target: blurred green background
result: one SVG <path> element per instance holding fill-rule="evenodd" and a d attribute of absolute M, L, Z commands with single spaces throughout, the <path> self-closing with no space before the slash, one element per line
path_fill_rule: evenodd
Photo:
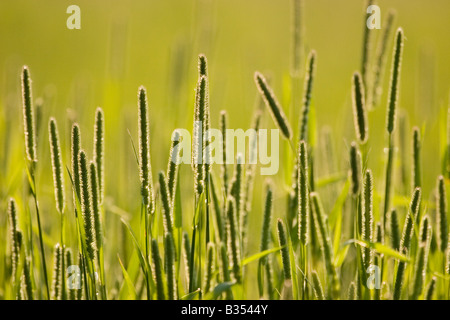
<path fill-rule="evenodd" d="M 40 200 L 43 212 L 49 212 L 43 220 L 46 231 L 51 234 L 52 221 L 58 221 L 54 207 L 47 128 L 48 117 L 53 116 L 58 120 L 65 165 L 70 161 L 70 126 L 75 121 L 80 123 L 84 147 L 90 157 L 95 108 L 100 105 L 104 110 L 106 121 L 106 194 L 110 202 L 132 215 L 139 210 L 139 179 L 128 131 L 137 144 L 137 89 L 142 84 L 148 89 L 151 124 L 151 148 L 154 182 L 158 171 L 166 168 L 172 130 L 178 127 L 192 129 L 194 94 L 197 76 L 197 55 L 205 52 L 209 63 L 212 126 L 217 127 L 220 109 L 229 111 L 229 128 L 249 128 L 257 94 L 252 75 L 257 69 L 270 77 L 272 85 L 296 132 L 300 107 L 291 105 L 291 90 L 303 91 L 303 86 L 292 89 L 289 74 L 291 55 L 291 5 L 289 0 L 197 0 L 133 1 L 32 1 L 0 1 L 0 183 L 1 209 L 5 208 L 7 196 L 23 194 L 25 164 L 24 159 L 20 89 L 20 72 L 22 65 L 28 65 L 31 71 L 34 99 L 43 106 L 38 111 L 39 129 L 38 133 Z M 413 125 L 420 126 L 423 136 L 423 165 L 424 193 L 427 198 L 434 187 L 446 141 L 445 128 L 450 83 L 449 0 L 418 1 L 379 0 L 382 22 L 391 7 L 397 11 L 395 27 L 402 26 L 406 37 L 401 78 L 400 107 L 408 111 L 407 126 L 409 136 Z M 351 74 L 360 68 L 365 10 L 365 1 L 305 0 L 303 10 L 303 62 L 311 49 L 317 50 L 317 69 L 313 92 L 313 103 L 317 119 L 318 138 L 324 125 L 331 129 L 337 160 L 336 172 L 347 172 L 348 145 L 355 137 L 351 104 Z M 384 189 L 386 92 L 388 84 L 393 36 L 389 42 L 383 94 L 380 106 L 370 113 L 369 142 L 370 148 L 368 166 L 374 170 L 376 190 Z M 286 200 L 284 185 L 289 185 L 290 168 L 281 168 L 275 178 L 275 216 L 282 216 Z M 81 10 L 81 30 L 70 30 L 66 28 L 67 6 L 77 4 Z M 258 177 L 255 185 L 254 212 L 261 212 L 263 187 L 263 178 Z M 192 178 L 182 178 L 183 196 L 190 217 Z M 250 228 L 259 235 L 260 216 L 250 216 Z M 262 128 L 274 128 L 273 121 L 266 114 Z M 188 177 L 191 173 L 188 164 L 181 167 L 181 177 Z M 409 162 L 410 142 L 401 151 Z M 259 237 L 250 238 L 252 249 L 259 243 Z M 326 160 L 326 155 L 318 153 L 318 162 Z M 381 31 L 374 29 L 373 33 L 375 41 Z M 317 174 L 319 178 L 325 174 L 319 167 Z M 375 56 L 376 42 L 369 54 Z"/>

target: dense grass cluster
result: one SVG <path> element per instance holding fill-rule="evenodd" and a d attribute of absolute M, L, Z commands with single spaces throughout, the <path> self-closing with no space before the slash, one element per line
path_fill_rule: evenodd
<path fill-rule="evenodd" d="M 301 4 L 294 0 L 292 79 L 294 84 L 303 76 L 303 98 L 295 107 L 300 109 L 300 119 L 289 119 L 266 77 L 260 71 L 254 74 L 255 89 L 261 94 L 253 116 L 253 128 L 259 131 L 265 106 L 287 145 L 286 165 L 292 172 L 290 186 L 276 185 L 271 179 L 266 181 L 262 213 L 252 209 L 256 165 L 245 162 L 245 156 L 238 154 L 232 172 L 229 164 L 210 165 L 212 137 L 206 131 L 211 127 L 208 61 L 204 54 L 199 55 L 192 135 L 192 182 L 193 206 L 181 191 L 180 184 L 191 176 L 180 174 L 180 133 L 176 130 L 171 137 L 167 168 L 153 177 L 151 156 L 160 151 L 152 149 L 150 128 L 153 124 L 146 88 L 138 87 L 137 104 L 138 116 L 134 124 L 139 138 L 136 148 L 132 138 L 130 143 L 137 163 L 136 172 L 140 179 L 140 194 L 133 195 L 141 210 L 136 213 L 139 223 L 131 225 L 129 217 L 121 216 L 121 225 L 114 228 L 124 231 L 125 236 L 119 237 L 106 227 L 105 219 L 119 211 L 106 201 L 106 179 L 111 186 L 117 186 L 116 177 L 105 175 L 105 127 L 108 123 L 108 114 L 98 107 L 95 113 L 92 145 L 83 139 L 79 124 L 71 123 L 71 158 L 66 164 L 62 155 L 57 120 L 52 117 L 48 123 L 49 155 L 53 176 L 54 208 L 61 218 L 51 224 L 60 234 L 58 243 L 51 243 L 40 222 L 48 217 L 40 208 L 37 180 L 38 166 L 46 166 L 36 148 L 43 138 L 37 136 L 30 69 L 24 65 L 22 72 L 22 91 L 26 189 L 23 199 L 9 198 L 6 211 L 8 234 L 7 249 L 1 251 L 0 299 L 186 299 L 343 299 L 448 299 L 450 294 L 450 253 L 447 198 L 449 155 L 444 156 L 442 175 L 436 176 L 435 203 L 430 203 L 422 192 L 421 142 L 419 128 L 414 128 L 410 139 L 405 132 L 396 130 L 402 59 L 405 36 L 400 27 L 392 38 L 395 12 L 391 11 L 386 19 L 375 56 L 371 57 L 371 31 L 365 27 L 361 68 L 347 80 L 351 91 L 355 136 L 349 147 L 342 172 L 349 172 L 320 180 L 316 178 L 318 145 L 310 138 L 316 127 L 311 115 L 316 64 L 320 63 L 320 53 L 311 50 L 302 69 Z M 369 121 L 372 109 L 386 107 L 386 163 L 384 180 L 376 179 L 367 164 L 370 156 Z M 404 169 L 408 165 L 395 157 L 395 135 L 402 135 L 400 140 L 410 140 L 412 147 L 412 183 L 394 180 L 395 161 Z M 388 43 L 394 41 L 387 104 L 380 102 Z M 249 216 L 258 216 L 261 230 L 259 252 L 249 252 Z M 287 197 L 286 212 L 274 212 L 274 193 L 276 189 Z M 256 264 L 256 292 L 250 290 L 248 266 Z M 398 189 L 408 190 L 407 205 L 393 201 Z M 228 128 L 227 112 L 223 109 L 218 120 L 222 133 Z M 132 251 L 123 257 L 117 249 L 125 240 L 132 244 Z M 106 275 L 116 269 L 121 271 L 120 277 L 114 278 Z M 384 186 L 384 194 L 376 194 L 377 184 Z M 249 153 L 255 152 L 255 145 L 248 145 Z M 222 144 L 225 161 L 226 139 Z M 73 195 L 71 200 L 66 199 L 68 191 Z M 192 216 L 192 222 L 181 221 Z"/>

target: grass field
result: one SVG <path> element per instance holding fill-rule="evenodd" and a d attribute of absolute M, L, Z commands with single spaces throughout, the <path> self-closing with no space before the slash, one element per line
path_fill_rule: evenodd
<path fill-rule="evenodd" d="M 0 274 L 0 299 L 293 299 L 297 300 L 328 299 L 450 299 L 450 261 L 448 197 L 450 180 L 450 44 L 446 37 L 450 28 L 448 1 L 371 1 L 381 9 L 381 29 L 367 29 L 367 1 L 283 0 L 220 1 L 216 0 L 122 1 L 118 3 L 79 1 L 81 29 L 67 29 L 67 4 L 53 0 L 40 3 L 22 0 L 0 3 L 0 142 Z M 279 170 L 273 175 L 259 174 L 266 164 L 248 164 L 253 147 L 249 142 L 245 155 L 235 155 L 231 164 L 208 164 L 210 146 L 234 143 L 210 138 L 206 129 L 279 130 L 279 148 L 270 155 L 279 161 Z M 172 160 L 189 157 L 182 145 L 192 149 L 192 159 L 202 159 L 201 163 L 179 164 Z M 193 141 L 184 140 L 184 131 L 189 130 Z M 172 141 L 178 132 L 183 138 L 179 143 Z"/>

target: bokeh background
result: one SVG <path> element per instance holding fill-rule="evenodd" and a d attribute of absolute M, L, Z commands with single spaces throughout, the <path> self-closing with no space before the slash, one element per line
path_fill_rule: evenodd
<path fill-rule="evenodd" d="M 209 63 L 212 125 L 217 127 L 220 109 L 228 110 L 230 128 L 249 128 L 258 95 L 252 76 L 257 69 L 267 75 L 293 126 L 297 130 L 300 105 L 292 105 L 292 91 L 303 92 L 303 87 L 292 88 L 290 78 L 292 44 L 291 27 L 291 4 L 289 0 L 244 0 L 90 1 L 86 0 L 68 1 L 55 0 L 37 1 L 0 1 L 0 209 L 4 212 L 7 196 L 22 196 L 26 185 L 20 89 L 20 71 L 23 64 L 30 67 L 37 110 L 40 200 L 44 217 L 44 228 L 49 237 L 57 241 L 58 233 L 51 225 L 58 220 L 54 206 L 47 128 L 49 116 L 56 117 L 60 130 L 64 164 L 68 165 L 70 158 L 70 127 L 74 121 L 80 123 L 84 148 L 90 157 L 95 109 L 98 105 L 104 109 L 106 121 L 106 193 L 109 203 L 107 218 L 113 221 L 116 214 L 132 217 L 139 211 L 139 178 L 130 138 L 137 142 L 137 89 L 142 84 L 148 89 L 151 121 L 151 147 L 154 181 L 158 171 L 166 169 L 171 133 L 176 127 L 192 129 L 194 97 L 197 74 L 197 55 L 205 52 Z M 412 126 L 420 126 L 423 137 L 423 169 L 424 195 L 429 195 L 434 188 L 446 142 L 445 128 L 450 84 L 449 0 L 418 1 L 379 0 L 382 22 L 391 7 L 397 11 L 395 27 L 402 26 L 406 37 L 401 77 L 400 108 L 407 112 L 406 129 L 409 137 Z M 348 146 L 355 137 L 350 93 L 352 72 L 360 69 L 363 33 L 365 22 L 365 1 L 305 0 L 303 8 L 302 65 L 311 49 L 317 50 L 317 69 L 313 92 L 313 104 L 317 120 L 317 134 L 319 142 L 323 126 L 330 128 L 336 157 L 335 173 L 346 173 Z M 384 186 L 386 104 L 393 35 L 390 36 L 382 102 L 369 116 L 369 164 L 375 175 L 375 188 L 382 193 Z M 258 247 L 264 177 L 257 177 L 253 202 L 254 210 L 250 219 L 250 233 L 259 235 L 250 239 L 250 252 Z M 291 169 L 284 167 L 281 159 L 279 173 L 271 179 L 275 182 L 275 216 L 282 216 Z M 190 224 L 192 202 L 191 191 L 193 183 L 189 165 L 182 165 L 181 172 L 186 225 Z M 70 30 L 66 28 L 67 6 L 75 4 L 81 8 L 81 30 Z M 411 151 L 409 141 L 404 148 L 396 153 L 398 160 L 401 153 L 408 163 Z M 275 128 L 272 119 L 266 114 L 262 128 Z M 109 248 L 113 259 L 118 250 L 126 250 L 126 248 Z M 319 178 L 328 174 L 319 168 L 316 174 Z M 326 160 L 327 155 L 318 153 L 318 162 Z M 381 30 L 373 30 L 373 37 L 376 41 Z M 370 53 L 374 57 L 376 46 L 375 42 Z M 6 218 L 0 214 L 2 225 Z"/>

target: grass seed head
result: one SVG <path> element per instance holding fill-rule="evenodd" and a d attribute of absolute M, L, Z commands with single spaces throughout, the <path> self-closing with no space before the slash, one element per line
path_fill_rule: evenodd
<path fill-rule="evenodd" d="M 358 196 L 360 192 L 361 186 L 362 176 L 361 178 L 362 172 L 361 174 L 362 168 L 362 163 L 361 154 L 356 143 L 352 142 L 350 149 L 350 169 L 349 173 L 351 180 L 351 192 L 354 197 Z"/>
<path fill-rule="evenodd" d="M 394 208 L 390 213 L 390 233 L 391 245 L 393 249 L 398 250 L 399 250 L 400 246 L 400 233 L 398 217 L 397 212 Z"/>
<path fill-rule="evenodd" d="M 420 187 L 421 187 L 421 163 L 420 158 L 421 160 L 420 152 L 421 148 L 420 133 L 418 126 L 413 128 L 412 151 L 413 149 L 412 156 L 412 160 L 413 166 L 412 173 L 413 177 L 412 181 L 413 185 L 413 188 Z"/>
<path fill-rule="evenodd" d="M 177 300 L 177 285 L 175 267 L 175 249 L 174 244 L 173 237 L 171 233 L 166 233 L 165 238 L 165 254 L 166 270 L 167 286 L 168 300 Z"/>
<path fill-rule="evenodd" d="M 437 217 L 436 215 L 437 227 L 437 236 L 438 240 L 439 248 L 442 252 L 446 251 L 449 239 L 448 238 L 448 232 L 447 209 L 447 202 L 445 185 L 445 181 L 443 176 L 439 176 L 437 183 L 437 191 L 438 189 L 436 200 L 436 211 Z"/>
<path fill-rule="evenodd" d="M 437 278 L 433 276 L 428 285 L 425 291 L 424 300 L 432 300 L 433 298 L 434 290 L 435 292 L 436 282 Z"/>
<path fill-rule="evenodd" d="M 94 259 L 96 250 L 95 245 L 95 236 L 94 221 L 91 204 L 91 192 L 89 182 L 89 176 L 88 171 L 87 158 L 85 153 L 82 149 L 79 153 L 79 167 L 81 195 L 81 207 L 83 219 L 85 235 L 86 247 L 89 257 L 92 261 Z"/>
<path fill-rule="evenodd" d="M 317 300 L 326 300 L 322 285 L 318 274 L 316 271 L 314 271 L 312 272 L 312 276 L 313 284 L 314 294 Z"/>
<path fill-rule="evenodd" d="M 161 197 L 164 226 L 165 233 L 169 233 L 172 234 L 173 232 L 173 227 L 172 206 L 170 200 L 170 196 L 168 193 L 166 181 L 164 174 L 161 170 L 159 173 L 159 181 Z"/>
<path fill-rule="evenodd" d="M 372 100 L 372 106 L 377 106 L 380 98 L 382 94 L 382 83 L 386 62 L 386 53 L 388 45 L 388 41 L 390 36 L 396 14 L 396 12 L 392 9 L 388 11 L 388 15 L 384 24 L 382 31 L 381 40 L 377 49 L 375 62 L 373 66 L 373 77 Z"/>
<path fill-rule="evenodd" d="M 62 287 L 61 289 L 62 282 L 61 284 L 62 266 L 62 249 L 59 243 L 58 242 L 55 246 L 54 251 L 54 265 L 53 272 L 52 293 L 52 299 L 55 300 L 59 300 L 60 298 Z"/>
<path fill-rule="evenodd" d="M 309 178 L 308 164 L 309 158 L 308 160 L 307 146 L 305 141 L 300 141 L 298 151 L 299 149 L 298 160 L 298 175 L 298 227 L 299 225 L 298 234 L 299 238 L 302 244 L 305 245 L 308 243 L 309 233 L 308 235 L 309 225 L 309 187 L 308 176 Z"/>
<path fill-rule="evenodd" d="M 300 140 L 304 140 L 307 141 L 308 127 L 308 121 L 310 109 L 311 99 L 314 80 L 315 70 L 316 53 L 313 49 L 308 56 L 306 74 L 304 82 L 304 93 L 302 107 L 302 115 L 300 127 Z"/>
<path fill-rule="evenodd" d="M 10 241 L 11 263 L 11 267 L 12 279 L 15 283 L 15 279 L 16 271 L 18 266 L 20 255 L 20 240 L 17 235 L 18 233 L 18 218 L 17 205 L 14 199 L 10 198 L 8 202 L 8 218 L 10 226 Z"/>
<path fill-rule="evenodd" d="M 289 255 L 288 242 L 287 238 L 286 231 L 283 221 L 279 218 L 277 222 L 278 238 L 279 246 L 283 248 L 280 249 L 282 260 L 284 279 L 285 280 L 290 280 L 292 276 L 291 273 L 290 259 Z"/>
<path fill-rule="evenodd" d="M 151 251 L 154 275 L 156 286 L 157 299 L 160 300 L 165 300 L 166 297 L 165 294 L 163 276 L 163 272 L 162 268 L 160 255 L 159 252 L 158 243 L 156 239 L 152 239 L 151 244 Z"/>
<path fill-rule="evenodd" d="M 75 193 L 77 194 L 74 197 L 75 208 L 76 206 L 76 197 L 80 200 L 81 201 L 80 185 L 79 164 L 78 156 L 81 149 L 81 142 L 80 129 L 78 124 L 74 123 L 72 127 L 71 136 L 71 161 L 73 181 L 75 188 L 74 194 Z"/>
<path fill-rule="evenodd" d="M 178 173 L 180 152 L 178 146 L 177 146 L 180 142 L 180 136 L 179 131 L 175 130 L 172 136 L 172 142 L 170 150 L 169 160 L 167 170 L 167 186 L 169 194 L 171 200 L 173 202 L 176 189 L 177 179 Z"/>
<path fill-rule="evenodd" d="M 264 211 L 263 223 L 261 235 L 261 241 L 260 250 L 261 252 L 266 250 L 269 248 L 270 232 L 270 225 L 272 213 L 272 206 L 273 198 L 271 183 L 269 182 L 268 184 L 267 182 L 266 193 Z M 261 259 L 265 262 L 267 260 L 265 259 Z"/>
<path fill-rule="evenodd" d="M 234 278 L 237 283 L 241 282 L 240 257 L 239 243 L 239 239 L 236 214 L 235 203 L 234 198 L 230 196 L 227 201 L 227 215 L 228 247 L 232 270 Z"/>
<path fill-rule="evenodd" d="M 64 212 L 65 203 L 64 182 L 62 160 L 59 136 L 55 119 L 51 118 L 49 122 L 49 138 L 51 155 L 53 176 L 55 196 L 57 207 L 59 214 Z"/>
<path fill-rule="evenodd" d="M 140 169 L 141 189 L 141 193 L 144 205 L 145 205 L 149 213 L 153 213 L 154 209 L 154 202 L 153 189 L 150 154 L 150 136 L 149 129 L 148 106 L 146 90 L 142 85 L 138 92 L 139 135 L 139 163 Z"/>

